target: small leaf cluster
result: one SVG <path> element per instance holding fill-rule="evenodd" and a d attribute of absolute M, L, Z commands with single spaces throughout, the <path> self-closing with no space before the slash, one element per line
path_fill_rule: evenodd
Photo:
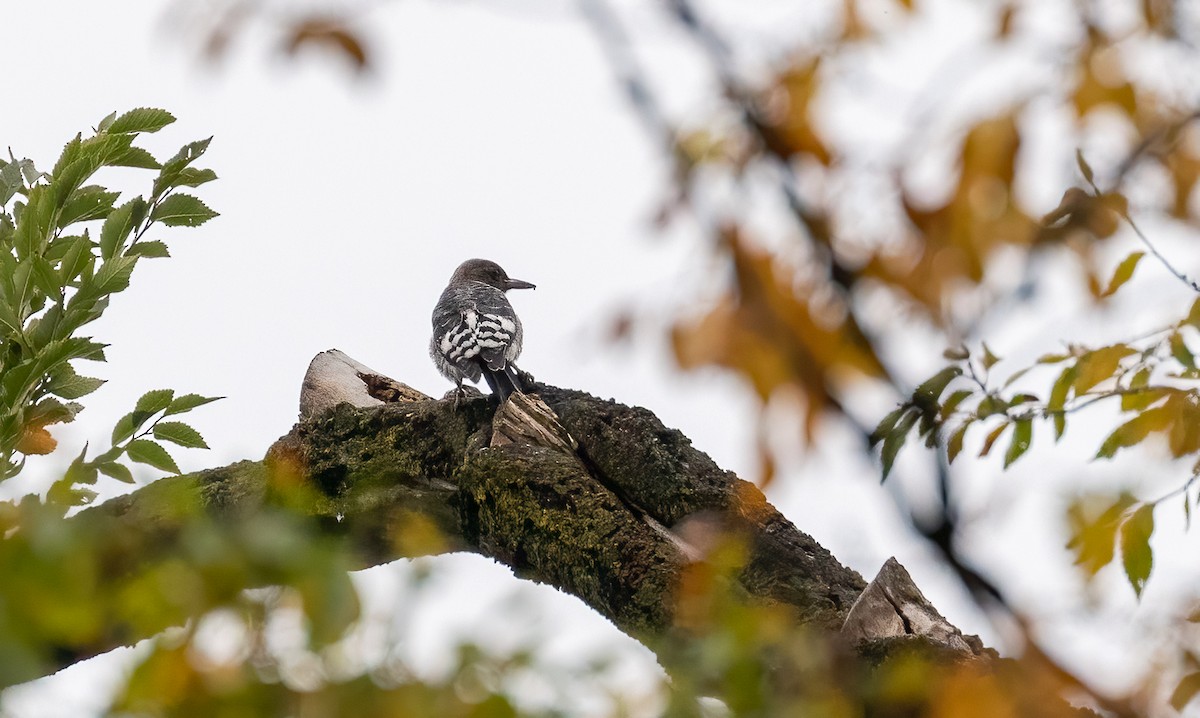
<path fill-rule="evenodd" d="M 977 456 L 986 457 L 1008 435 L 1004 459 L 1005 469 L 1027 453 L 1032 443 L 1034 421 L 1045 420 L 1052 425 L 1056 442 L 1063 437 L 1072 414 L 1101 401 L 1112 400 L 1127 417 L 1100 442 L 1094 458 L 1107 459 L 1154 436 L 1162 438 L 1173 458 L 1196 457 L 1189 480 L 1174 492 L 1149 502 L 1122 495 L 1094 515 L 1074 506 L 1068 516 L 1076 560 L 1089 576 L 1113 561 L 1116 545 L 1120 544 L 1125 574 L 1139 597 L 1154 564 L 1149 542 L 1154 530 L 1153 509 L 1163 501 L 1181 495 L 1188 524 L 1193 507 L 1191 487 L 1200 480 L 1200 372 L 1191 344 L 1200 339 L 1200 303 L 1198 299 L 1185 318 L 1138 341 L 1091 347 L 1072 345 L 1064 352 L 1042 356 L 1033 365 L 1012 373 L 997 387 L 992 380 L 992 368 L 1002 360 L 984 344 L 976 356 L 963 346 L 945 352 L 953 363 L 919 386 L 910 399 L 882 419 L 872 437 L 881 447 L 884 479 L 914 426 L 929 448 L 944 446 L 949 463 L 959 458 L 971 429 L 987 429 Z M 1052 367 L 1057 371 L 1044 394 L 1013 388 L 1031 370 Z M 1136 260 L 1126 260 L 1120 264 L 1109 287 L 1118 286 L 1131 276 Z"/>
<path fill-rule="evenodd" d="M 209 138 L 188 144 L 162 163 L 135 142 L 141 134 L 157 132 L 176 120 L 170 113 L 159 109 L 141 108 L 103 118 L 90 138 L 78 135 L 67 143 L 50 172 L 39 171 L 31 160 L 13 156 L 0 161 L 0 482 L 21 472 L 27 456 L 52 453 L 58 444 L 45 427 L 73 420 L 83 407 L 75 401 L 98 389 L 104 381 L 76 373 L 76 360 L 104 361 L 104 344 L 82 334 L 85 327 L 103 314 L 112 296 L 126 289 L 139 260 L 170 256 L 166 243 L 148 236 L 154 227 L 197 226 L 218 215 L 198 198 L 180 189 L 197 187 L 217 178 L 214 171 L 193 166 L 209 146 Z M 139 168 L 156 172 L 149 194 L 120 201 L 122 193 L 88 182 L 104 167 Z M 175 463 L 141 444 L 110 449 L 170 471 Z M 80 454 L 71 471 L 99 471 L 123 480 L 127 475 L 111 460 L 101 461 L 90 468 Z"/>
<path fill-rule="evenodd" d="M 125 483 L 134 483 L 133 471 L 119 460 L 125 455 L 132 461 L 174 474 L 180 473 L 177 463 L 161 442 L 169 442 L 185 448 L 209 448 L 201 434 L 189 424 L 175 420 L 167 421 L 167 417 L 183 414 L 220 398 L 189 394 L 178 396 L 170 388 L 148 391 L 137 401 L 134 410 L 121 417 L 112 430 L 111 448 L 90 460 L 86 459 L 87 446 L 72 463 L 63 478 L 53 484 L 48 494 L 49 500 L 62 506 L 72 506 L 89 503 L 96 493 L 78 486 L 93 485 L 101 474 Z"/>

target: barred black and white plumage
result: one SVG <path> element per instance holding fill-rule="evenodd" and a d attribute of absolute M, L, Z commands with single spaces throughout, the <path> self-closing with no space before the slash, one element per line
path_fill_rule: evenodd
<path fill-rule="evenodd" d="M 457 268 L 434 308 L 432 319 L 433 331 L 430 346 L 430 355 L 441 373 L 455 383 L 460 392 L 464 378 L 477 383 L 482 375 L 493 392 L 502 402 L 514 391 L 528 391 L 514 363 L 521 353 L 523 334 L 522 325 L 504 293 L 509 289 L 534 288 L 534 284 L 510 278 L 500 266 L 488 260 L 473 259 L 465 262 Z"/>

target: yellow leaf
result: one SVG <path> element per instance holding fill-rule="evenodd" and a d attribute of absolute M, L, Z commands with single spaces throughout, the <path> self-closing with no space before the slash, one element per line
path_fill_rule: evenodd
<path fill-rule="evenodd" d="M 765 103 L 769 110 L 766 115 L 766 121 L 758 129 L 764 142 L 771 153 L 783 158 L 790 158 L 799 154 L 808 154 L 824 165 L 829 165 L 832 159 L 830 153 L 812 120 L 810 107 L 820 88 L 820 58 L 810 58 L 802 61 L 790 67 L 775 80 L 767 94 L 769 98 L 778 98 L 784 101 Z"/>
<path fill-rule="evenodd" d="M 1073 386 L 1076 396 L 1081 395 L 1105 380 L 1113 377 L 1121 361 L 1125 357 L 1135 353 L 1135 350 L 1123 344 L 1117 344 L 1088 352 L 1081 356 L 1076 364 L 1076 373 Z"/>
<path fill-rule="evenodd" d="M 1134 117 L 1137 107 L 1137 100 L 1134 88 L 1125 78 L 1125 74 L 1116 51 L 1112 46 L 1107 44 L 1093 32 L 1077 61 L 1079 75 L 1072 99 L 1077 115 L 1081 118 L 1094 108 L 1103 105 L 1113 105 L 1130 117 Z"/>
<path fill-rule="evenodd" d="M 1149 543 L 1154 529 L 1153 504 L 1143 504 L 1120 526 L 1120 535 L 1123 563 L 1127 577 L 1139 598 L 1151 573 L 1153 562 L 1152 550 Z"/>
<path fill-rule="evenodd" d="M 1116 268 L 1106 288 L 1100 295 L 1100 297 L 1107 297 L 1112 295 L 1122 286 L 1131 279 L 1139 262 L 1145 254 L 1143 251 L 1136 251 L 1127 256 Z"/>
<path fill-rule="evenodd" d="M 1075 563 L 1083 568 L 1089 578 L 1113 560 L 1115 553 L 1115 545 L 1117 529 L 1125 513 L 1136 501 L 1130 494 L 1124 493 L 1114 499 L 1095 495 L 1080 497 L 1069 506 L 1067 513 L 1070 536 L 1067 546 L 1075 554 Z"/>

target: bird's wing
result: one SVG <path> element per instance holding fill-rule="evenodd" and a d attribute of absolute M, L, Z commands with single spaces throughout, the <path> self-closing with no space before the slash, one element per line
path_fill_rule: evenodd
<path fill-rule="evenodd" d="M 491 291 L 482 291 L 476 301 L 475 309 L 477 313 L 475 327 L 475 336 L 480 349 L 480 358 L 487 367 L 494 371 L 503 370 L 507 364 L 507 351 L 515 336 L 519 331 L 519 322 L 511 305 L 501 291 L 488 287 Z"/>
<path fill-rule="evenodd" d="M 494 371 L 503 370 L 507 363 L 506 350 L 519 330 L 519 323 L 511 306 L 501 291 L 481 284 L 482 289 L 475 288 L 468 300 L 457 306 L 457 311 L 449 311 L 435 318 L 435 333 L 440 351 L 448 361 L 467 371 L 474 358 L 478 357 L 479 362 Z"/>

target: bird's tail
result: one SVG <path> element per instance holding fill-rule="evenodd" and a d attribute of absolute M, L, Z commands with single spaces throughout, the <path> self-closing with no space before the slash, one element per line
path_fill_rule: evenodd
<path fill-rule="evenodd" d="M 530 387 L 519 370 L 510 362 L 503 369 L 493 370 L 484 365 L 482 373 L 493 394 L 497 396 L 502 404 L 513 392 L 529 393 Z"/>
<path fill-rule="evenodd" d="M 507 368 L 499 370 L 494 370 L 484 366 L 482 373 L 492 393 L 499 398 L 501 405 L 517 388 L 508 372 Z"/>

